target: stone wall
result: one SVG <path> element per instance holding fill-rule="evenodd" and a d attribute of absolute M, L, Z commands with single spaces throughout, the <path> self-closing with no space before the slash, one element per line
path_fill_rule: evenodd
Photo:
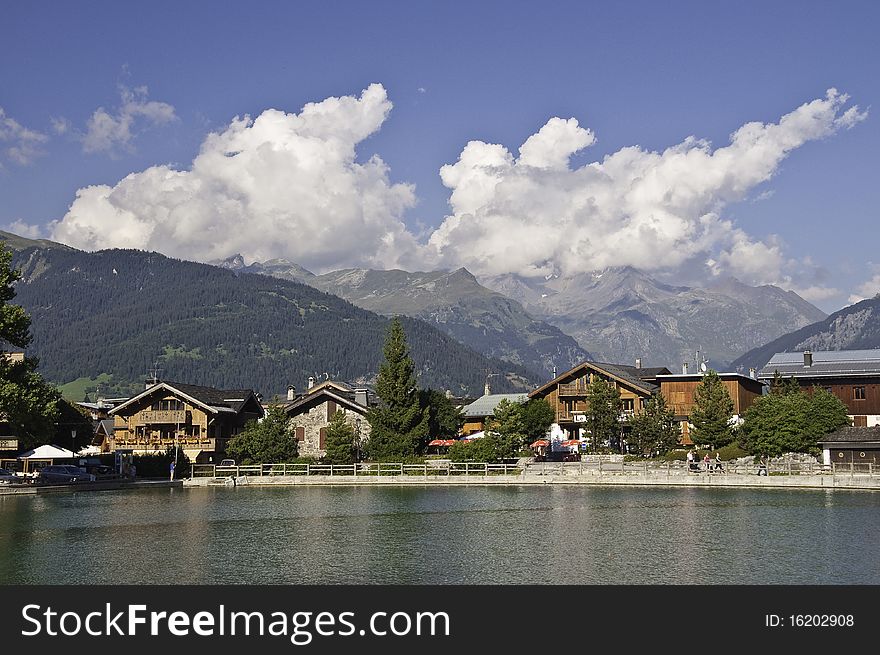
<path fill-rule="evenodd" d="M 297 427 L 303 427 L 304 439 L 298 442 L 299 455 L 305 457 L 314 457 L 319 458 L 324 456 L 325 452 L 320 446 L 320 431 L 327 428 L 330 422 L 328 418 L 328 402 L 323 402 L 306 412 L 294 417 L 290 421 L 291 430 L 295 431 Z M 345 412 L 347 422 L 355 430 L 355 434 L 360 436 L 362 442 L 368 440 L 370 432 L 370 426 L 365 416 L 351 409 L 339 408 Z"/>

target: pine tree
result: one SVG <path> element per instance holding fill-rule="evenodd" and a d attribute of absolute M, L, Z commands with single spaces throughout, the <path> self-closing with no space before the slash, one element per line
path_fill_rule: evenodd
<path fill-rule="evenodd" d="M 646 404 L 644 411 L 631 417 L 628 422 L 630 428 L 629 443 L 635 446 L 638 452 L 646 456 L 665 453 L 677 446 L 681 436 L 681 432 L 673 411 L 668 406 L 665 399 L 661 394 L 657 393 L 652 396 Z"/>
<path fill-rule="evenodd" d="M 353 427 L 347 422 L 345 413 L 341 410 L 336 410 L 326 431 L 325 452 L 322 462 L 329 464 L 352 464 L 355 460 L 355 445 L 354 441 L 355 435 Z"/>
<path fill-rule="evenodd" d="M 384 348 L 384 360 L 380 367 L 375 391 L 382 403 L 368 411 L 367 416 L 371 429 L 368 450 L 370 457 L 375 460 L 401 459 L 415 455 L 423 450 L 428 440 L 428 409 L 421 406 L 413 362 L 410 356 L 405 334 L 399 318 L 395 317 L 390 324 Z"/>
<path fill-rule="evenodd" d="M 522 409 L 521 405 L 505 398 L 500 401 L 494 410 L 492 419 L 487 424 L 487 437 L 494 437 L 496 445 L 496 457 L 504 459 L 515 457 L 522 447 L 526 437 L 521 413 Z"/>
<path fill-rule="evenodd" d="M 594 453 L 607 442 L 610 446 L 620 437 L 620 424 L 619 420 L 622 404 L 619 391 L 616 386 L 595 375 L 593 380 L 588 387 L 586 396 L 588 407 L 586 414 L 586 424 L 591 436 L 591 449 Z"/>
<path fill-rule="evenodd" d="M 727 445 L 733 440 L 733 434 L 730 423 L 733 414 L 734 404 L 722 380 L 714 370 L 709 370 L 695 390 L 695 402 L 690 415 L 690 422 L 695 426 L 690 436 L 697 445 L 710 445 L 717 448 Z"/>
<path fill-rule="evenodd" d="M 20 272 L 10 267 L 12 253 L 0 243 L 0 349 L 0 421 L 7 423 L 10 430 L 19 438 L 19 447 L 25 449 L 46 443 L 54 437 L 55 423 L 58 416 L 58 404 L 62 396 L 56 388 L 46 383 L 36 371 L 38 360 L 27 357 L 15 361 L 4 348 L 11 346 L 22 350 L 31 343 L 31 320 L 24 308 L 10 303 L 16 294 L 13 284 L 21 278 Z"/>
<path fill-rule="evenodd" d="M 546 437 L 547 434 L 556 418 L 554 410 L 546 400 L 542 398 L 532 398 L 523 404 L 519 405 L 523 426 L 523 431 L 528 439 L 537 439 Z"/>

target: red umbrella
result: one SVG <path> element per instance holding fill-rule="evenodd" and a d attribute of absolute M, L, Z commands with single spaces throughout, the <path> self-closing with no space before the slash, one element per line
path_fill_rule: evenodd
<path fill-rule="evenodd" d="M 441 445 L 446 446 L 451 446 L 456 443 L 456 440 L 452 439 L 447 439 L 449 440 L 441 440 Z"/>
<path fill-rule="evenodd" d="M 563 446 L 578 446 L 581 442 L 578 440 L 567 440 L 561 442 L 562 447 Z"/>
<path fill-rule="evenodd" d="M 428 446 L 443 446 L 448 445 L 446 441 L 447 440 L 437 439 L 436 439 L 429 441 Z"/>
<path fill-rule="evenodd" d="M 546 447 L 550 445 L 549 441 L 542 439 L 532 442 L 530 445 L 531 448 L 542 447 Z"/>

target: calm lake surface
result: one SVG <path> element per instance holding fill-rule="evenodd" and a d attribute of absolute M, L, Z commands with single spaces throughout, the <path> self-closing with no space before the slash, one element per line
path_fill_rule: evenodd
<path fill-rule="evenodd" d="M 374 488 L 328 487 L 246 488 L 212 488 L 132 490 L 34 496 L 0 496 L 0 583 L 172 583 L 397 584 L 538 583 L 563 584 L 880 584 L 880 493 L 845 491 L 560 487 Z"/>

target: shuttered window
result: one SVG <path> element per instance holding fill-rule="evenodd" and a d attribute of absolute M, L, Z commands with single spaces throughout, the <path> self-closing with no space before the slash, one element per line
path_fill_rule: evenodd
<path fill-rule="evenodd" d="M 326 428 L 321 428 L 320 430 L 319 443 L 319 449 L 325 449 L 326 433 Z"/>
<path fill-rule="evenodd" d="M 300 442 L 305 440 L 305 432 L 304 427 L 297 427 L 296 426 L 295 431 L 296 440 Z"/>
<path fill-rule="evenodd" d="M 333 417 L 337 410 L 336 402 L 332 401 L 327 401 L 327 422 L 331 421 Z"/>

